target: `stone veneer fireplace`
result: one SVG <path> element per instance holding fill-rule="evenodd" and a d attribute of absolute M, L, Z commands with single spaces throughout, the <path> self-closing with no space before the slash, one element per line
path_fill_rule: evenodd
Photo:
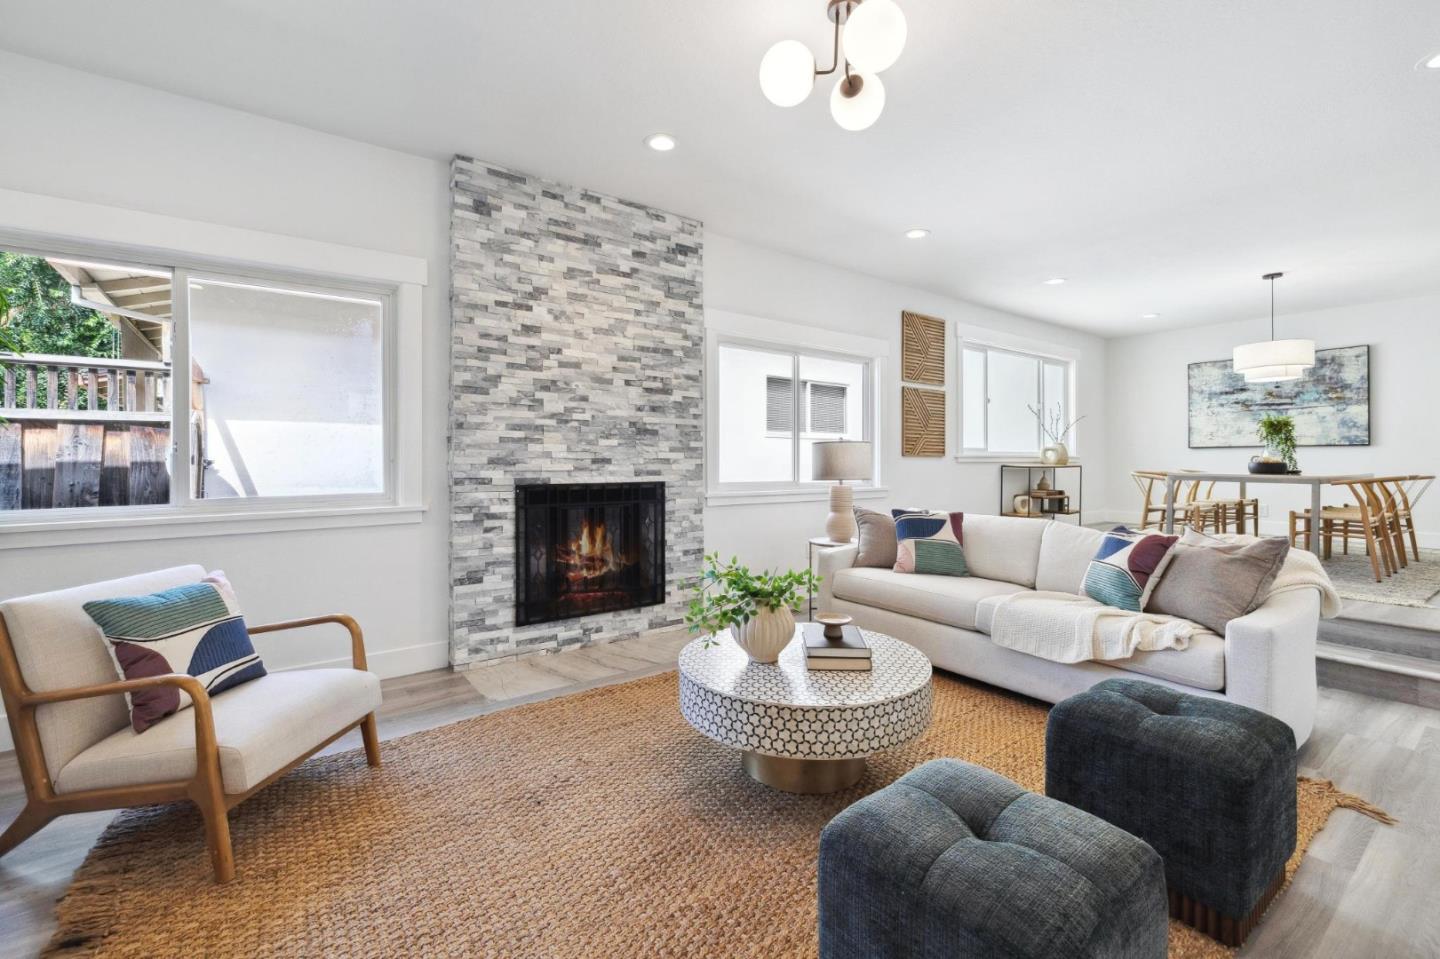
<path fill-rule="evenodd" d="M 619 639 L 683 620 L 683 584 L 699 571 L 703 552 L 703 403 L 702 228 L 699 221 L 457 156 L 452 165 L 451 274 L 452 293 L 450 451 L 451 533 L 451 661 L 460 667 L 531 651 Z M 539 580 L 527 577 L 518 546 L 539 529 L 519 526 L 522 507 L 529 516 L 532 496 L 557 495 L 575 483 L 633 490 L 650 485 L 664 522 L 647 577 L 643 566 L 608 570 L 593 598 L 572 591 L 547 610 L 532 603 Z M 598 562 L 594 512 L 586 541 L 583 510 L 571 513 L 560 547 L 585 553 L 584 564 Z M 617 516 L 618 529 L 602 511 L 611 546 L 644 530 Z"/>
<path fill-rule="evenodd" d="M 515 624 L 521 626 L 664 603 L 665 593 L 664 535 L 665 529 L 664 483 L 584 483 L 576 484 L 530 484 L 517 487 Z"/>

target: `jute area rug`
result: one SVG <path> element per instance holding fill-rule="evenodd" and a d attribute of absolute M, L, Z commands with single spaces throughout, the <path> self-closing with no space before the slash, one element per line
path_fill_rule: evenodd
<path fill-rule="evenodd" d="M 228 886 L 213 885 L 199 817 L 185 804 L 129 811 L 107 828 L 57 908 L 58 928 L 47 956 L 360 957 L 813 957 L 816 953 L 816 865 L 819 830 L 842 808 L 932 757 L 956 757 L 985 765 L 1034 790 L 1043 790 L 1044 705 L 977 684 L 937 674 L 934 721 L 926 735 L 902 749 L 873 757 L 866 777 L 849 791 L 821 797 L 793 796 L 756 784 L 742 772 L 736 753 L 695 733 L 678 714 L 674 672 L 492 714 L 384 743 L 382 769 L 370 770 L 359 750 L 312 760 L 237 809 L 230 819 L 239 876 Z M 1290 870 L 1336 807 L 1365 805 L 1324 782 L 1299 783 L 1299 846 Z M 1227 956 L 1230 951 L 1172 922 L 1171 957 Z"/>

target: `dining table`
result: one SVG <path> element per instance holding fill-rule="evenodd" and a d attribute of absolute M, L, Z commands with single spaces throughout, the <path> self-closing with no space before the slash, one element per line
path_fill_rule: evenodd
<path fill-rule="evenodd" d="M 1338 482 L 1370 478 L 1375 474 L 1283 474 L 1229 473 L 1194 471 L 1167 472 L 1164 503 L 1165 508 L 1163 529 L 1166 534 L 1173 534 L 1174 528 L 1176 490 L 1179 483 L 1196 481 L 1209 482 L 1238 483 L 1240 501 L 1246 499 L 1247 483 L 1257 483 L 1309 486 L 1311 493 L 1311 517 L 1321 517 L 1321 491 L 1323 487 Z M 1318 557 L 1322 555 L 1322 536 L 1308 536 L 1310 550 Z"/>

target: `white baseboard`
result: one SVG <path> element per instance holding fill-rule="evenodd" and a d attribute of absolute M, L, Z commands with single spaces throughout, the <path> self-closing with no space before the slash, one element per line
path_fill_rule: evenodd
<path fill-rule="evenodd" d="M 447 667 L 449 663 L 449 642 L 420 644 L 396 649 L 375 651 L 367 653 L 367 663 L 370 670 L 383 678 L 393 678 Z M 275 671 L 286 671 L 294 669 L 348 667 L 352 663 L 348 655 L 333 659 L 283 667 Z M 0 711 L 0 752 L 9 752 L 15 747 L 8 722 L 4 713 Z"/>

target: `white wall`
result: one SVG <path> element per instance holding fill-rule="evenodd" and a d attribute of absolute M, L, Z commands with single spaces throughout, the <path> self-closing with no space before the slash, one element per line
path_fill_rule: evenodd
<path fill-rule="evenodd" d="M 355 615 L 365 629 L 373 667 L 386 676 L 443 666 L 448 660 L 446 434 L 448 386 L 448 165 L 375 147 L 0 52 L 0 85 L 11 130 L 31 130 L 29 135 L 8 137 L 0 154 L 0 187 L 426 258 L 431 268 L 424 294 L 424 483 L 428 510 L 419 524 L 221 536 L 0 551 L 0 594 L 11 597 L 190 561 L 225 570 L 237 588 L 248 619 L 257 622 L 338 610 Z M 343 636 L 320 630 L 257 639 L 266 662 L 279 667 L 338 659 L 347 654 Z M 58 104 L 85 114 L 84 124 L 56 122 Z"/>
<path fill-rule="evenodd" d="M 883 368 L 880 400 L 882 413 L 881 463 L 883 483 L 891 492 L 881 500 L 864 500 L 859 504 L 882 511 L 900 505 L 989 513 L 999 510 L 999 466 L 995 463 L 958 463 L 952 434 L 944 458 L 900 457 L 900 313 L 908 309 L 943 319 L 948 325 L 947 416 L 953 425 L 956 387 L 954 325 L 960 323 L 1023 338 L 1037 346 L 1061 347 L 1078 354 L 1077 413 L 1087 415 L 1079 459 L 1091 481 L 1085 497 L 1087 519 L 1103 513 L 1106 469 L 1106 345 L 1102 339 L 1045 323 L 1029 320 L 805 259 L 783 254 L 708 231 L 705 250 L 705 300 L 707 315 L 719 311 L 817 327 L 816 342 L 823 345 L 825 329 L 890 341 L 890 353 Z M 709 506 L 705 518 L 707 550 L 737 556 L 753 566 L 805 566 L 808 538 L 823 534 L 827 505 L 821 502 Z"/>
<path fill-rule="evenodd" d="M 384 491 L 382 309 L 378 301 L 357 301 L 203 282 L 190 284 L 191 355 L 204 372 L 205 454 L 213 463 L 206 476 L 206 498 L 380 493 Z"/>
<path fill-rule="evenodd" d="M 1425 398 L 1434 388 L 1440 351 L 1440 295 L 1336 308 L 1304 314 L 1283 314 L 1278 318 L 1281 335 L 1313 337 L 1318 348 L 1370 345 L 1371 445 L 1362 447 L 1300 447 L 1297 458 L 1304 473 L 1434 474 L 1440 466 L 1440 417 Z M 1187 365 L 1191 362 L 1226 359 L 1235 345 L 1263 337 L 1268 320 L 1257 318 L 1247 321 L 1109 340 L 1110 381 L 1107 408 L 1110 415 L 1108 460 L 1111 465 L 1106 499 L 1116 520 L 1138 520 L 1140 497 L 1128 475 L 1129 470 L 1190 468 L 1242 472 L 1259 449 L 1187 449 Z M 1283 532 L 1288 511 L 1308 506 L 1307 494 L 1291 487 L 1250 486 L 1268 513 L 1261 525 L 1266 532 Z M 1429 545 L 1440 546 L 1440 493 L 1438 489 L 1422 500 L 1416 511 L 1416 525 Z M 1328 494 L 1326 502 L 1354 501 L 1341 489 Z"/>

